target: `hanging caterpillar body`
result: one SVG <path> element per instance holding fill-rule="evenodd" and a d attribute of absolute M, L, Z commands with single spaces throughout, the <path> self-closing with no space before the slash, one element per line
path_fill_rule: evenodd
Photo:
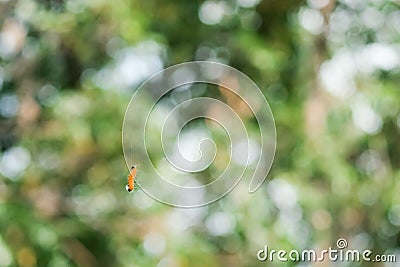
<path fill-rule="evenodd" d="M 135 180 L 137 171 L 136 166 L 137 165 L 133 165 L 131 168 L 131 170 L 127 178 L 127 183 L 126 187 L 125 187 L 128 192 L 132 192 L 135 188 Z"/>

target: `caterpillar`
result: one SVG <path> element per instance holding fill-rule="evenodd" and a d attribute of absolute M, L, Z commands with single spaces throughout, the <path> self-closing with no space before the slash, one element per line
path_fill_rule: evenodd
<path fill-rule="evenodd" d="M 125 187 L 128 192 L 132 192 L 135 188 L 135 181 L 137 170 L 136 165 L 133 165 L 131 168 L 131 170 L 127 178 L 127 185 Z"/>

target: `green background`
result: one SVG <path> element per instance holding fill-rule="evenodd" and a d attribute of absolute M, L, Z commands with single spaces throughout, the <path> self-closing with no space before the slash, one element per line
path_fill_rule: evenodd
<path fill-rule="evenodd" d="M 335 246 L 337 238 L 346 238 L 351 248 L 371 250 L 378 254 L 400 254 L 400 47 L 400 18 L 399 1 L 368 0 L 311 0 L 307 1 L 283 0 L 192 1 L 60 0 L 1 0 L 0 6 L 0 266 L 130 266 L 399 266 L 395 264 L 371 263 L 271 263 L 257 261 L 257 251 L 267 245 L 274 249 L 324 249 Z M 179 209 L 159 204 L 140 191 L 129 194 L 124 190 L 128 170 L 122 153 L 121 138 L 123 115 L 133 93 L 143 81 L 162 68 L 190 60 L 213 60 L 233 66 L 254 80 L 268 100 L 275 118 L 278 138 L 276 156 L 267 181 L 258 192 L 250 196 L 239 188 L 218 202 L 200 209 Z M 257 132 L 256 124 L 249 118 L 249 130 Z"/>

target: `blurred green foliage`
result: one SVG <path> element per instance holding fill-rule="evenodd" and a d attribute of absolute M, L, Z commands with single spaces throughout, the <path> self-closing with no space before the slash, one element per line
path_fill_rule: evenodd
<path fill-rule="evenodd" d="M 324 1 L 262 0 L 212 1 L 64 0 L 2 0 L 0 4 L 0 143 L 0 266 L 192 266 L 327 266 L 331 264 L 277 263 L 258 262 L 256 253 L 266 245 L 276 249 L 334 248 L 337 238 L 345 237 L 354 248 L 370 249 L 376 253 L 400 254 L 400 92 L 398 87 L 400 80 L 400 20 L 399 1 L 328 0 Z M 176 209 L 156 202 L 140 191 L 128 195 L 124 189 L 127 172 L 121 148 L 121 129 L 125 109 L 134 91 L 149 76 L 164 67 L 191 60 L 212 60 L 228 64 L 242 71 L 256 82 L 268 100 L 276 120 L 278 143 L 276 157 L 268 180 L 257 193 L 247 196 L 246 185 L 241 184 L 228 196 L 209 206 L 196 209 Z M 249 130 L 256 132 L 256 124 L 249 118 Z M 368 263 L 353 263 L 345 266 L 363 266 Z M 376 263 L 372 266 L 399 266 Z"/>

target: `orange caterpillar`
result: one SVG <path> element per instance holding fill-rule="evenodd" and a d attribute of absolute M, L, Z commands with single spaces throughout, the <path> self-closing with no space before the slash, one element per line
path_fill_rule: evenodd
<path fill-rule="evenodd" d="M 126 187 L 125 187 L 128 192 L 132 192 L 134 190 L 135 186 L 135 181 L 137 170 L 136 165 L 133 165 L 131 168 L 131 170 L 127 178 L 127 183 Z"/>

